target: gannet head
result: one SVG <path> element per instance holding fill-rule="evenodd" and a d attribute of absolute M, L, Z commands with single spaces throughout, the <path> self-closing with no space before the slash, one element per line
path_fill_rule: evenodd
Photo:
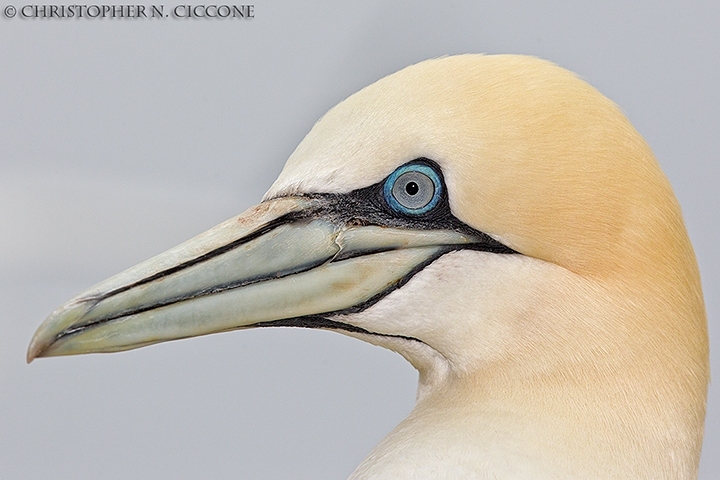
<path fill-rule="evenodd" d="M 704 309 L 696 263 L 673 192 L 646 144 L 613 103 L 571 73 L 549 63 L 528 57 L 467 55 L 426 61 L 390 75 L 341 102 L 319 121 L 294 152 L 261 204 L 181 245 L 101 283 L 57 309 L 38 329 L 29 347 L 28 358 L 124 350 L 179 338 L 260 326 L 296 326 L 336 330 L 397 351 L 421 371 L 417 409 L 359 467 L 356 478 L 399 478 L 411 471 L 423 478 L 439 470 L 455 478 L 489 475 L 541 478 L 619 477 L 630 478 L 691 478 L 697 469 L 708 376 L 708 352 Z"/>

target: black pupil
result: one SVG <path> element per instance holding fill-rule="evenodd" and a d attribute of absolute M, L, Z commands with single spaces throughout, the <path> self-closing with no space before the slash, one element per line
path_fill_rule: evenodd
<path fill-rule="evenodd" d="M 414 182 L 408 182 L 405 187 L 406 192 L 410 195 L 415 195 L 417 194 L 419 190 L 419 186 Z"/>

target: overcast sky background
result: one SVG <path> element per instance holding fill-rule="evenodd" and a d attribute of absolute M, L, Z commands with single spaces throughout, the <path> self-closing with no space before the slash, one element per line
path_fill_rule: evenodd
<path fill-rule="evenodd" d="M 25 350 L 36 327 L 58 305 L 98 281 L 177 244 L 258 202 L 297 144 L 327 109 L 362 87 L 409 64 L 440 55 L 472 52 L 532 54 L 572 69 L 617 103 L 649 142 L 676 190 L 700 264 L 708 312 L 715 379 L 720 371 L 720 227 L 720 3 L 603 2 L 601 7 L 582 2 L 256 2 L 253 20 L 29 20 L 0 18 L 0 479 L 192 479 L 196 478 L 345 479 L 370 449 L 412 409 L 417 373 L 396 354 L 329 332 L 266 328 L 168 343 L 126 353 L 44 359 L 25 365 Z M 720 387 L 712 383 L 700 479 L 713 480 L 720 469 Z"/>

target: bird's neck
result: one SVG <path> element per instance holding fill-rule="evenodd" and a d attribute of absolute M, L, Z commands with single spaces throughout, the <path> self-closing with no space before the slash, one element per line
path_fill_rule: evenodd
<path fill-rule="evenodd" d="M 421 397 L 412 413 L 386 437 L 357 469 L 352 479 L 456 478 L 539 479 L 612 478 L 661 479 L 695 479 L 697 465 L 688 446 L 697 443 L 697 439 L 667 412 L 651 411 L 648 405 L 658 405 L 653 393 L 627 388 L 637 398 L 630 400 L 617 398 L 617 386 L 599 384 L 597 379 L 575 377 L 535 378 L 515 379 L 511 382 L 502 377 L 469 376 L 462 378 L 450 376 Z"/>

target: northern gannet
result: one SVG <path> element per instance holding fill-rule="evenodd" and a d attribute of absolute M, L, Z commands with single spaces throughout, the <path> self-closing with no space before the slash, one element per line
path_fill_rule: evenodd
<path fill-rule="evenodd" d="M 351 479 L 575 479 L 580 478 L 695 479 L 701 445 L 709 367 L 705 312 L 696 262 L 673 191 L 645 142 L 613 103 L 572 73 L 545 61 L 523 56 L 460 55 L 422 62 L 379 80 L 332 108 L 309 132 L 259 205 L 172 249 L 92 287 L 53 312 L 33 335 L 27 358 L 125 350 L 174 339 L 254 327 L 287 326 L 331 329 L 398 352 L 420 371 L 417 403 L 412 413 L 375 448 L 352 475 Z"/>

